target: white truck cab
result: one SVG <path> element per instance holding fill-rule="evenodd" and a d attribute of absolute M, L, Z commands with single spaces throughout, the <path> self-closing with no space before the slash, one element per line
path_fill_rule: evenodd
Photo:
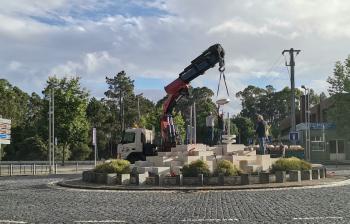
<path fill-rule="evenodd" d="M 120 158 L 129 160 L 132 163 L 139 160 L 145 160 L 146 156 L 153 156 L 157 154 L 157 148 L 154 144 L 154 135 L 153 131 L 143 128 L 131 128 L 124 131 L 121 142 L 118 145 L 117 151 Z"/>

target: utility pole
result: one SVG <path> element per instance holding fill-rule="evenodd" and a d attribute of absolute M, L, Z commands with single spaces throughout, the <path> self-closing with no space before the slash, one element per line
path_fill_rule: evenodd
<path fill-rule="evenodd" d="M 294 54 L 295 52 L 297 56 L 299 54 L 301 50 L 296 50 L 292 48 L 291 49 L 282 51 L 282 55 L 284 55 L 284 53 L 288 52 L 290 56 L 290 61 L 288 65 L 286 62 L 286 66 L 290 66 L 291 68 L 291 72 L 290 76 L 291 82 L 291 131 L 295 132 L 296 131 L 296 127 L 295 108 L 295 78 L 294 73 L 295 61 Z"/>
<path fill-rule="evenodd" d="M 141 118 L 140 105 L 140 97 L 144 96 L 143 95 L 143 93 L 136 95 L 137 99 L 138 114 L 138 120 L 140 123 Z"/>

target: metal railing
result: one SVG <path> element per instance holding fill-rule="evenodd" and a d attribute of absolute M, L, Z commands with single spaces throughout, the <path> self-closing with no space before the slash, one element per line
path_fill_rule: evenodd
<path fill-rule="evenodd" d="M 57 163 L 54 167 L 50 167 L 46 162 L 36 161 L 30 162 L 8 161 L 0 163 L 0 176 L 28 175 L 37 175 L 60 174 L 69 174 L 80 173 L 83 171 L 88 170 L 94 168 L 93 160 L 90 164 L 86 161 L 72 162 L 66 163 L 64 166 Z"/>

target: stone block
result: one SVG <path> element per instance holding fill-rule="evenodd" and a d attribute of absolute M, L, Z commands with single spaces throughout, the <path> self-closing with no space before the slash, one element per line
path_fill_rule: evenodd
<path fill-rule="evenodd" d="M 249 176 L 251 175 L 247 174 L 241 174 L 241 185 L 249 185 L 250 184 L 250 180 Z"/>
<path fill-rule="evenodd" d="M 153 167 L 152 169 L 152 173 L 156 174 L 157 175 L 162 175 L 162 176 L 170 174 L 170 167 Z"/>
<path fill-rule="evenodd" d="M 225 176 L 224 179 L 224 185 L 240 185 L 241 183 L 241 177 L 239 176 Z"/>
<path fill-rule="evenodd" d="M 261 166 L 262 170 L 265 171 L 269 170 L 269 168 L 270 168 L 272 164 L 271 165 L 270 155 L 256 155 L 256 164 Z"/>
<path fill-rule="evenodd" d="M 82 174 L 82 180 L 85 182 L 93 182 L 92 179 L 92 175 L 93 171 L 89 170 L 87 171 L 83 171 Z"/>
<path fill-rule="evenodd" d="M 294 182 L 301 182 L 301 171 L 297 170 L 291 170 L 293 171 L 289 171 L 289 181 Z"/>
<path fill-rule="evenodd" d="M 135 161 L 135 162 L 134 166 L 139 167 L 150 167 L 155 165 L 151 162 L 147 161 Z"/>
<path fill-rule="evenodd" d="M 275 178 L 276 178 L 275 182 L 278 183 L 282 183 L 286 182 L 286 171 L 276 171 L 275 174 Z"/>
<path fill-rule="evenodd" d="M 181 174 L 182 166 L 173 166 L 170 168 L 170 172 L 173 174 L 177 175 Z"/>
<path fill-rule="evenodd" d="M 312 170 L 304 170 L 302 171 L 301 172 L 301 180 L 312 180 Z"/>
<path fill-rule="evenodd" d="M 113 173 L 111 174 L 107 174 L 106 180 L 106 184 L 109 185 L 115 185 L 117 182 L 117 174 Z"/>
<path fill-rule="evenodd" d="M 122 185 L 128 185 L 130 182 L 130 174 L 118 174 L 117 177 L 117 184 Z"/>
<path fill-rule="evenodd" d="M 146 184 L 147 182 L 147 178 L 149 177 L 148 173 L 144 173 L 142 174 L 138 174 L 137 176 L 137 180 L 136 184 L 138 185 L 142 185 L 141 186 Z"/>
<path fill-rule="evenodd" d="M 266 172 L 260 172 L 259 175 L 259 183 L 262 184 L 266 184 L 270 182 L 270 173 Z"/>
<path fill-rule="evenodd" d="M 312 179 L 315 180 L 319 180 L 320 178 L 320 170 L 318 167 L 317 169 L 313 169 L 312 172 Z"/>
<path fill-rule="evenodd" d="M 260 182 L 260 180 L 259 175 L 249 175 L 249 184 L 259 184 Z"/>
<path fill-rule="evenodd" d="M 204 185 L 220 185 L 219 182 L 219 177 L 217 176 L 214 176 L 210 177 L 204 177 L 203 182 Z"/>
<path fill-rule="evenodd" d="M 106 184 L 107 180 L 107 174 L 105 173 L 95 173 L 95 183 L 102 184 Z"/>
<path fill-rule="evenodd" d="M 141 173 L 139 174 L 151 172 L 153 171 L 153 167 L 137 167 L 136 169 L 137 173 Z"/>
<path fill-rule="evenodd" d="M 172 186 L 176 185 L 177 181 L 176 182 L 176 177 L 165 176 L 162 181 L 163 181 L 163 185 L 170 185 Z"/>
<path fill-rule="evenodd" d="M 146 177 L 146 184 L 149 185 L 156 185 L 156 177 L 152 176 L 153 177 Z"/>
<path fill-rule="evenodd" d="M 246 171 L 248 168 L 248 161 L 246 160 L 240 160 L 239 163 L 239 168 L 244 171 Z"/>
<path fill-rule="evenodd" d="M 201 184 L 200 179 L 197 177 L 183 177 L 183 185 L 195 185 L 197 186 Z"/>

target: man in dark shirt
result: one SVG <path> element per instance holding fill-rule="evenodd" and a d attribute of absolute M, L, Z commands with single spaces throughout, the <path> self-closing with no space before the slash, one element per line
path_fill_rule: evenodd
<path fill-rule="evenodd" d="M 218 115 L 218 140 L 221 145 L 222 143 L 222 138 L 224 127 L 224 120 L 223 115 L 222 113 Z"/>
<path fill-rule="evenodd" d="M 264 155 L 266 150 L 266 123 L 261 115 L 258 115 L 257 118 L 257 124 L 256 133 L 258 137 L 259 143 L 259 154 Z"/>

